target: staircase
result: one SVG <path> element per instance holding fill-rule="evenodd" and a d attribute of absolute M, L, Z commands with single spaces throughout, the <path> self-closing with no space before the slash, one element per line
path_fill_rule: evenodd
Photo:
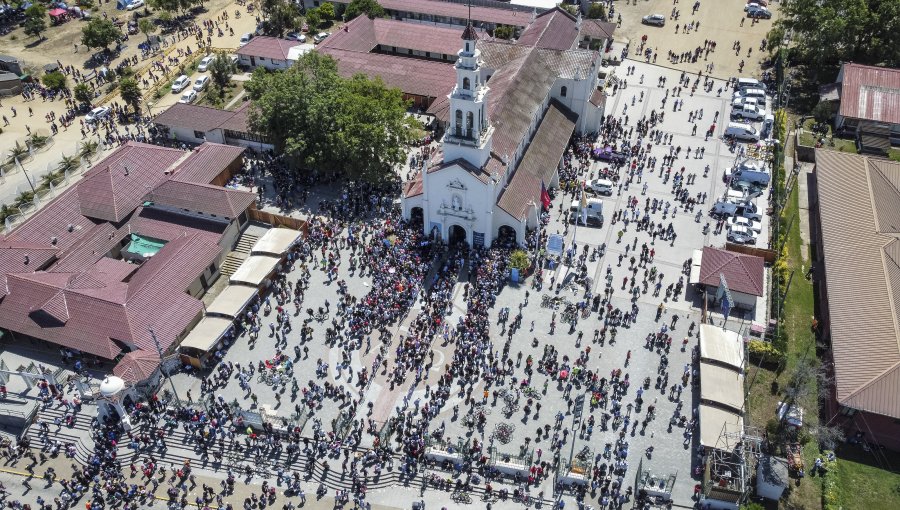
<path fill-rule="evenodd" d="M 250 256 L 251 250 L 258 240 L 260 236 L 245 230 L 238 240 L 232 251 L 226 254 L 225 258 L 219 268 L 220 274 L 226 278 L 230 278 L 246 258 Z"/>

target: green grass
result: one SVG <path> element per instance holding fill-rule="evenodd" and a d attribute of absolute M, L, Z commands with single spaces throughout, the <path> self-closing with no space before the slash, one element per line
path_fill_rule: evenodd
<path fill-rule="evenodd" d="M 833 137 L 831 126 L 829 124 L 829 129 L 827 134 L 825 147 L 834 150 L 844 152 L 857 153 L 856 145 L 854 140 Z M 803 124 L 804 131 L 799 135 L 800 144 L 806 146 L 815 146 L 818 137 L 812 131 L 812 127 L 815 123 L 814 119 L 807 119 Z"/>
<path fill-rule="evenodd" d="M 791 224 L 787 237 L 788 265 L 794 273 L 784 304 L 782 327 L 787 335 L 786 365 L 780 373 L 753 365 L 749 368 L 748 377 L 753 383 L 749 393 L 749 410 L 752 425 L 764 428 L 768 421 L 774 419 L 777 403 L 783 399 L 780 389 L 787 385 L 796 366 L 806 359 L 816 359 L 815 337 L 810 328 L 815 306 L 813 286 L 804 276 L 810 261 L 803 258 L 801 250 L 803 242 L 800 231 L 799 186 L 795 184 L 784 210 L 784 228 Z M 809 510 L 822 508 L 822 483 L 820 478 L 805 477 L 799 485 L 793 484 L 788 499 L 788 507 Z M 796 402 L 806 410 L 804 417 L 807 426 L 815 426 L 818 422 L 815 392 L 806 401 Z M 804 447 L 804 463 L 811 467 L 816 456 L 820 455 L 816 441 L 810 441 Z"/>
<path fill-rule="evenodd" d="M 866 510 L 895 509 L 900 508 L 900 473 L 888 471 L 879 467 L 871 453 L 863 451 L 861 447 L 852 445 L 844 445 L 837 452 L 838 460 L 837 465 L 839 485 L 841 489 L 843 510 Z M 889 463 L 895 470 L 900 469 L 900 454 L 892 452 L 885 451 Z"/>
<path fill-rule="evenodd" d="M 223 108 L 234 98 L 244 90 L 244 81 L 231 81 L 225 89 L 222 100 L 218 98 L 217 91 L 213 85 L 209 86 L 205 94 L 199 99 L 198 104 L 219 108 Z M 233 110 L 240 106 L 240 101 L 228 109 Z"/>

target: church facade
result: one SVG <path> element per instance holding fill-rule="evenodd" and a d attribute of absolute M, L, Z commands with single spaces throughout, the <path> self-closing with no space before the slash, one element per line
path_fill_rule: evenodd
<path fill-rule="evenodd" d="M 403 216 L 407 220 L 421 223 L 425 233 L 442 242 L 466 241 L 470 246 L 488 246 L 499 237 L 523 243 L 527 230 L 537 228 L 542 208 L 541 191 L 558 185 L 560 165 L 573 133 L 598 131 L 604 116 L 604 83 L 599 79 L 600 52 L 578 48 L 581 20 L 557 8 L 536 17 L 515 42 L 492 40 L 480 41 L 477 32 L 468 24 L 462 35 L 462 45 L 455 63 L 456 83 L 450 93 L 429 108 L 446 127 L 440 148 L 411 181 L 405 183 L 402 199 Z"/>

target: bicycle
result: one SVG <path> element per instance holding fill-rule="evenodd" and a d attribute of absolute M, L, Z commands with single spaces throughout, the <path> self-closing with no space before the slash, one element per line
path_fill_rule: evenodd
<path fill-rule="evenodd" d="M 462 491 L 456 491 L 451 495 L 451 499 L 456 503 L 471 504 L 472 502 L 471 496 L 467 493 Z"/>

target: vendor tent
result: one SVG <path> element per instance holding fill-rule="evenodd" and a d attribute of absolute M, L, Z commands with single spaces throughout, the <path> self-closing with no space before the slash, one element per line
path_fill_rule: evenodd
<path fill-rule="evenodd" d="M 263 255 L 250 255 L 241 265 L 230 278 L 230 284 L 244 284 L 259 287 L 271 274 L 280 262 L 280 258 Z"/>
<path fill-rule="evenodd" d="M 722 439 L 723 431 L 734 432 L 743 430 L 743 419 L 741 414 L 720 408 L 713 405 L 705 404 L 700 404 L 699 409 L 700 444 L 705 447 L 710 448 L 723 449 L 727 448 Z"/>
<path fill-rule="evenodd" d="M 67 14 L 67 13 L 66 9 L 60 8 L 55 8 L 51 10 L 47 13 L 52 17 L 58 17 Z"/>
<path fill-rule="evenodd" d="M 744 412 L 744 376 L 735 370 L 700 361 L 700 372 L 701 402 L 715 403 L 738 412 Z"/>
<path fill-rule="evenodd" d="M 237 284 L 239 285 L 228 285 L 206 309 L 206 313 L 210 315 L 217 315 L 227 317 L 232 319 L 238 316 L 245 308 L 252 299 L 257 295 L 258 289 L 250 286 Z"/>
<path fill-rule="evenodd" d="M 191 331 L 181 344 L 181 348 L 191 348 L 203 352 L 209 352 L 222 337 L 226 334 L 233 323 L 231 319 L 207 316 L 202 319 Z"/>
<path fill-rule="evenodd" d="M 267 231 L 255 244 L 250 252 L 255 255 L 270 255 L 279 256 L 285 254 L 292 244 L 300 238 L 301 234 L 298 230 L 284 228 L 272 228 Z"/>
<path fill-rule="evenodd" d="M 744 363 L 744 353 L 742 341 L 737 333 L 708 324 L 702 324 L 699 329 L 700 347 L 700 356 L 701 360 L 729 367 L 739 371 L 743 371 Z"/>

